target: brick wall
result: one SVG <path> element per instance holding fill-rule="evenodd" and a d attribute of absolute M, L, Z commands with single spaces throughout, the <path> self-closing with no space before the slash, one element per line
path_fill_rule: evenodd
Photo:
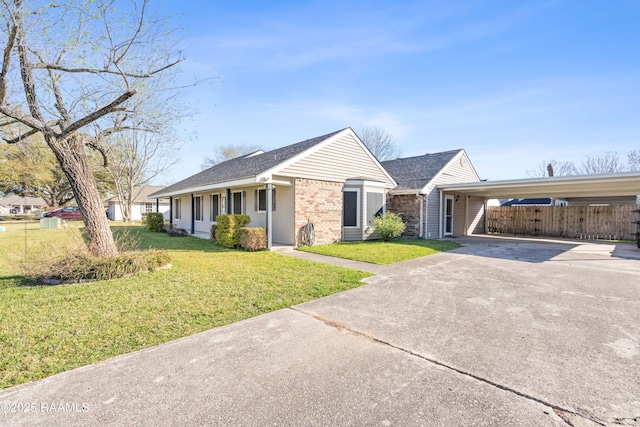
<path fill-rule="evenodd" d="M 331 243 L 341 240 L 343 187 L 343 183 L 326 181 L 295 178 L 295 217 L 296 243 L 298 243 L 301 229 L 309 221 L 314 224 L 316 244 Z"/>
<path fill-rule="evenodd" d="M 415 237 L 419 236 L 420 228 L 420 199 L 415 195 L 393 195 L 387 194 L 387 211 L 388 211 L 401 215 L 406 225 L 406 229 L 402 236 L 408 236 Z"/>

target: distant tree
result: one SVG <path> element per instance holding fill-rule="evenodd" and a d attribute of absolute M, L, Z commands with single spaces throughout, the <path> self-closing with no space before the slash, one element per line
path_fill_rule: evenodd
<path fill-rule="evenodd" d="M 625 170 L 625 166 L 620 159 L 617 153 L 613 151 L 607 151 L 600 155 L 587 156 L 582 160 L 582 164 L 580 170 L 580 174 L 601 174 L 621 172 Z"/>
<path fill-rule="evenodd" d="M 550 165 L 553 172 L 553 176 L 577 175 L 577 170 L 573 162 L 567 161 L 557 161 L 552 159 L 548 161 L 543 161 L 537 164 L 535 168 L 527 171 L 527 175 L 533 178 L 537 177 L 541 177 L 550 176 L 549 171 L 549 167 Z"/>
<path fill-rule="evenodd" d="M 627 156 L 627 169 L 630 171 L 640 171 L 640 150 L 636 149 L 629 152 Z"/>
<path fill-rule="evenodd" d="M 367 147 L 376 158 L 380 161 L 390 160 L 398 158 L 402 155 L 402 151 L 397 145 L 396 139 L 387 131 L 375 126 L 357 126 L 354 130 L 360 139 Z"/>
<path fill-rule="evenodd" d="M 214 154 L 210 157 L 206 157 L 204 162 L 201 166 L 202 169 L 206 169 L 213 166 L 228 160 L 242 156 L 259 150 L 263 149 L 260 145 L 250 144 L 244 144 L 236 145 L 231 144 L 227 145 L 223 145 L 215 146 L 213 150 Z"/>
<path fill-rule="evenodd" d="M 128 222 L 132 220 L 132 204 L 143 188 L 162 173 L 177 163 L 175 139 L 153 132 L 148 132 L 137 130 L 130 130 L 113 135 L 105 141 L 106 153 L 109 161 L 103 168 L 97 169 L 97 176 L 100 182 L 104 183 L 110 192 L 116 195 L 121 208 L 123 221 Z"/>
<path fill-rule="evenodd" d="M 49 207 L 55 208 L 64 205 L 73 199 L 73 193 L 69 183 L 53 153 L 40 138 L 34 136 L 27 142 L 20 144 L 6 146 L 0 153 L 0 191 L 4 193 L 13 193 L 23 196 L 41 197 Z"/>

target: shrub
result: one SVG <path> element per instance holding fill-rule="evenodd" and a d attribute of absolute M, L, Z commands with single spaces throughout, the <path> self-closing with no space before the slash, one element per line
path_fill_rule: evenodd
<path fill-rule="evenodd" d="M 104 258 L 92 256 L 86 253 L 71 254 L 51 265 L 47 272 L 46 277 L 68 282 L 76 282 L 84 280 L 105 280 L 118 278 L 134 274 L 155 270 L 170 264 L 171 258 L 167 252 L 156 250 L 125 252 L 113 257 Z"/>
<path fill-rule="evenodd" d="M 216 237 L 215 236 L 216 234 L 217 224 L 212 224 L 211 229 L 211 231 L 210 240 L 214 242 L 216 241 Z"/>
<path fill-rule="evenodd" d="M 393 238 L 399 237 L 405 230 L 405 224 L 400 216 L 400 215 L 390 212 L 386 212 L 373 218 L 372 224 L 376 233 L 380 234 L 383 240 L 387 241 Z"/>
<path fill-rule="evenodd" d="M 145 223 L 147 231 L 158 232 L 163 231 L 164 225 L 164 217 L 162 213 L 156 212 L 150 212 L 146 214 L 146 219 Z"/>
<path fill-rule="evenodd" d="M 244 249 L 248 251 L 253 252 L 267 249 L 267 235 L 265 229 L 260 227 L 253 228 L 245 227 L 240 228 L 240 246 Z"/>
<path fill-rule="evenodd" d="M 249 215 L 225 214 L 223 215 L 218 215 L 216 219 L 217 225 L 215 232 L 215 240 L 220 245 L 229 248 L 237 248 L 240 244 L 240 229 L 251 222 Z"/>

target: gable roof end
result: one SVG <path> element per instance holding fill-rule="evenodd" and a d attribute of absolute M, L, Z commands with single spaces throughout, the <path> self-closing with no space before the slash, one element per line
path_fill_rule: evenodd
<path fill-rule="evenodd" d="M 398 184 L 394 191 L 403 190 L 411 190 L 420 191 L 426 186 L 458 155 L 465 151 L 461 149 L 437 153 L 431 153 L 419 156 L 398 159 L 381 162 L 382 166 L 388 171 Z"/>

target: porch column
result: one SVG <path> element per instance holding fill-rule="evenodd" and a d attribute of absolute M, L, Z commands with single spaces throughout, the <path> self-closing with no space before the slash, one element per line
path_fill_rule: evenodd
<path fill-rule="evenodd" d="M 173 223 L 173 198 L 171 195 L 169 198 L 169 206 L 170 204 L 169 213 L 169 217 L 170 227 L 172 227 Z"/>
<path fill-rule="evenodd" d="M 484 225 L 484 233 L 488 233 L 489 232 L 488 227 L 487 208 L 487 199 L 485 196 L 483 203 L 483 207 Z"/>
<path fill-rule="evenodd" d="M 226 191 L 226 197 L 227 201 L 226 206 L 226 214 L 231 214 L 232 212 L 232 203 L 231 196 L 232 198 L 231 189 L 228 188 Z"/>
<path fill-rule="evenodd" d="M 441 239 L 443 238 L 443 213 L 444 209 L 443 202 L 444 201 L 443 194 L 443 190 L 439 190 L 439 221 L 438 238 Z"/>
<path fill-rule="evenodd" d="M 468 235 L 468 201 L 470 196 L 464 194 L 465 198 L 465 230 L 464 234 L 465 236 Z"/>
<path fill-rule="evenodd" d="M 159 198 L 157 198 L 156 201 L 156 212 L 159 212 Z"/>
<path fill-rule="evenodd" d="M 267 182 L 266 187 L 266 222 L 267 244 L 267 249 L 271 250 L 272 246 L 272 196 L 273 184 Z"/>
<path fill-rule="evenodd" d="M 193 192 L 191 195 L 191 233 L 189 234 L 194 234 L 195 232 L 195 198 Z"/>
<path fill-rule="evenodd" d="M 423 238 L 425 237 L 423 233 L 424 229 L 423 228 L 423 220 L 424 220 L 423 216 L 424 198 L 422 195 L 418 194 L 418 195 L 420 202 L 420 213 L 419 218 L 420 216 L 419 234 L 419 238 Z"/>

